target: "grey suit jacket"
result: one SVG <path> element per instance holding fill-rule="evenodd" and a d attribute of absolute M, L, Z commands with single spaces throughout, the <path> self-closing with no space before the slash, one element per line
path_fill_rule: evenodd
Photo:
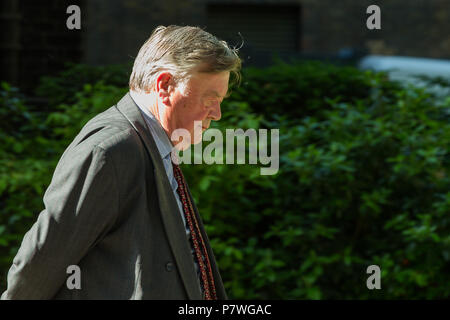
<path fill-rule="evenodd" d="M 25 235 L 19 250 L 8 273 L 7 289 L 2 295 L 2 299 L 202 299 L 190 249 L 181 217 L 162 162 L 155 143 L 137 106 L 127 93 L 119 103 L 91 119 L 82 129 L 65 151 L 58 163 L 50 184 L 44 195 L 45 207 L 32 227 Z M 217 265 L 197 209 L 194 204 L 195 212 L 207 247 L 219 299 L 227 299 Z M 79 265 L 81 278 L 81 289 L 69 289 L 65 283 L 74 272 L 66 269 L 71 265 Z"/>

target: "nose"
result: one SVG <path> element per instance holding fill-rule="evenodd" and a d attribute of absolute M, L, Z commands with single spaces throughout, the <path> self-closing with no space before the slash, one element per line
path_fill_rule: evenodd
<path fill-rule="evenodd" d="M 216 103 L 212 109 L 211 110 L 210 115 L 211 119 L 215 121 L 219 121 L 221 118 L 221 110 L 220 103 Z"/>

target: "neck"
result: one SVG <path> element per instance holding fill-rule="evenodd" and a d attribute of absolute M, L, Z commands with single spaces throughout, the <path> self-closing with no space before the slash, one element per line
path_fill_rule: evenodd
<path fill-rule="evenodd" d="M 167 116 L 166 108 L 164 105 L 160 104 L 155 92 L 153 91 L 149 93 L 133 91 L 133 98 L 135 98 L 137 103 L 143 108 L 147 111 L 151 113 L 161 125 L 172 144 L 174 143 L 170 140 L 171 134 L 169 123 Z"/>

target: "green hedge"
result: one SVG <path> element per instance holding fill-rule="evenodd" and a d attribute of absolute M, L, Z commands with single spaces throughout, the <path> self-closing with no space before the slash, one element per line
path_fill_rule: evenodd
<path fill-rule="evenodd" d="M 182 165 L 205 223 L 229 296 L 236 299 L 428 299 L 449 297 L 450 223 L 449 138 L 450 132 L 449 112 L 450 100 L 439 100 L 422 89 L 404 88 L 398 83 L 388 81 L 385 74 L 364 72 L 348 67 L 340 67 L 314 62 L 287 65 L 282 64 L 266 69 L 245 69 L 243 83 L 222 106 L 222 120 L 212 126 L 223 130 L 227 128 L 264 128 L 280 130 L 280 171 L 274 176 L 260 176 L 260 165 Z M 115 103 L 127 90 L 111 80 L 121 78 L 110 77 L 98 83 L 72 85 L 82 89 L 74 93 L 64 88 L 70 81 L 49 77 L 41 84 L 40 95 L 49 97 L 57 90 L 59 101 L 50 114 L 28 113 L 14 89 L 3 84 L 0 105 L 0 124 L 10 126 L 0 132 L 0 200 L 2 204 L 0 218 L 0 289 L 4 289 L 6 274 L 23 236 L 43 208 L 42 197 L 61 154 L 82 126 L 93 116 Z M 366 286 L 366 267 L 373 264 L 380 265 L 382 290 L 368 290 Z M 91 79 L 103 73 L 91 68 Z M 83 74 L 83 67 L 77 67 L 77 73 Z M 61 83 L 57 89 L 48 83 Z"/>

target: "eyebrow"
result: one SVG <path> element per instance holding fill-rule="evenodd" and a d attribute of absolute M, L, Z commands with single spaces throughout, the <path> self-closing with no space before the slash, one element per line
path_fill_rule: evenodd
<path fill-rule="evenodd" d="M 208 90 L 210 91 L 207 91 L 206 95 L 213 95 L 219 98 L 225 99 L 226 98 L 229 96 L 229 92 L 227 90 L 227 94 L 226 92 L 225 96 L 221 96 L 217 91 L 213 90 Z"/>

